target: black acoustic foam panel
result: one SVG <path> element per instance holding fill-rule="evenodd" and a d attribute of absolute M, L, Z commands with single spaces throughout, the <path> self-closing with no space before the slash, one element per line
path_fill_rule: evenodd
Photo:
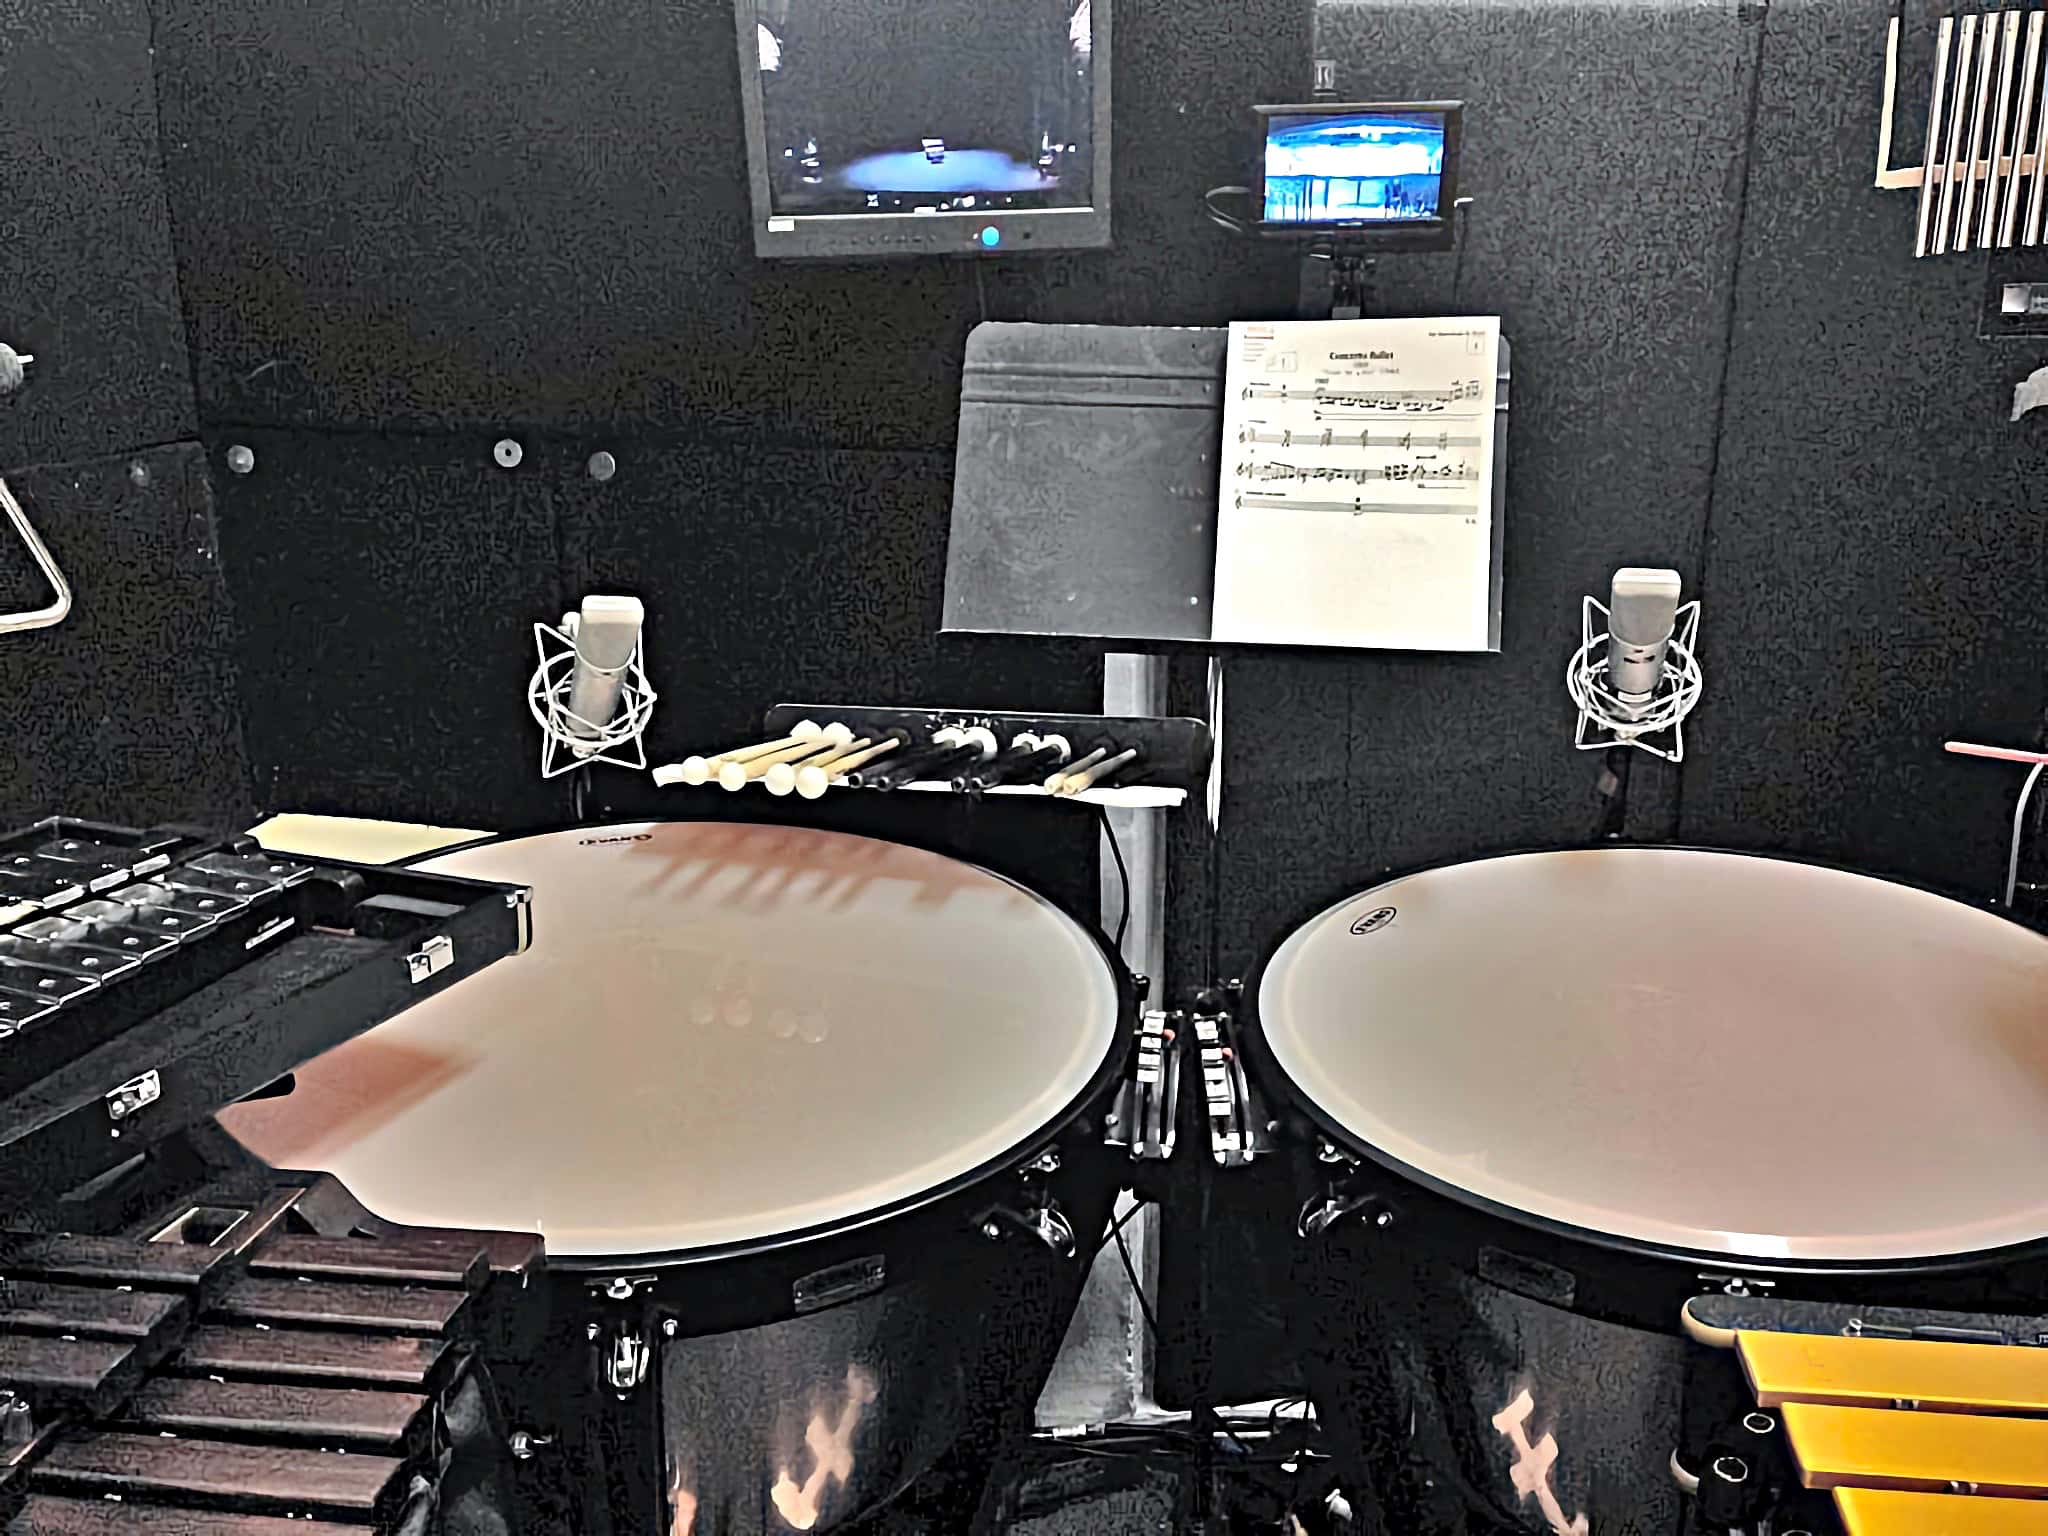
<path fill-rule="evenodd" d="M 281 12 L 264 0 L 162 0 L 160 68 L 183 292 L 198 351 L 202 410 L 209 422 L 441 428 L 516 422 L 609 430 L 737 429 L 817 442 L 928 449 L 952 442 L 963 339 L 978 316 L 1185 324 L 1284 311 L 1292 299 L 1292 261 L 1216 232 L 1200 212 L 1202 189 L 1241 177 L 1250 100 L 1300 89 L 1307 34 L 1307 0 L 1211 0 L 1169 7 L 1126 5 L 1117 15 L 1117 250 L 990 266 L 939 259 L 876 265 L 758 263 L 751 255 L 732 8 L 728 0 L 503 0 L 452 8 L 427 0 L 322 0 Z"/>
<path fill-rule="evenodd" d="M 1230 660 L 1225 673 L 1227 787 L 1216 933 L 1221 974 L 1246 976 L 1291 929 L 1326 902 L 1401 869 L 1505 847 L 1584 840 L 1594 824 L 1597 756 L 1575 752 L 1563 668 L 1579 636 L 1579 601 L 1625 564 L 1673 564 L 1698 582 L 1732 269 L 1747 90 L 1758 34 L 1733 5 L 1386 4 L 1328 0 L 1318 8 L 1315 57 L 1336 60 L 1338 93 L 1349 99 L 1467 99 L 1462 191 L 1476 199 L 1464 256 L 1398 256 L 1379 263 L 1374 310 L 1387 314 L 1499 313 L 1515 349 L 1508 450 L 1503 650 L 1498 656 L 1266 655 Z M 1218 1179 L 1208 1213 L 1177 1205 L 1166 1229 L 1187 1242 L 1196 1225 L 1223 1234 L 1207 1259 L 1210 1323 L 1222 1332 L 1211 1362 L 1187 1339 L 1161 1354 L 1161 1400 L 1249 1398 L 1292 1389 L 1275 1299 L 1289 1285 L 1284 1240 L 1294 1216 L 1284 1178 Z M 1645 838 L 1671 834 L 1677 773 L 1645 758 L 1635 773 L 1634 828 Z M 1185 980 L 1204 979 L 1207 902 L 1175 906 L 1174 965 Z M 1176 1313 L 1196 1305 L 1193 1256 L 1171 1237 L 1161 1302 Z"/>
<path fill-rule="evenodd" d="M 0 466 L 75 459 L 192 435 L 194 408 L 158 152 L 149 13 L 143 0 L 42 0 L 0 6 L 0 341 L 35 357 L 22 390 L 0 401 Z"/>
<path fill-rule="evenodd" d="M 1864 9 L 1845 0 L 1807 0 L 1770 9 L 1722 445 L 1708 545 L 1703 651 L 1708 681 L 1685 778 L 1683 834 L 1703 842 L 1801 851 L 1990 896 L 2002 883 L 2008 822 L 2020 771 L 1944 756 L 1940 743 L 1951 735 L 2037 745 L 2042 726 L 2048 418 L 2009 419 L 2013 384 L 2048 358 L 2044 343 L 1981 343 L 1974 334 L 1983 270 L 1977 257 L 1913 259 L 1914 193 L 1874 191 L 1870 171 L 1878 35 Z M 1901 161 L 1917 154 L 1917 138 L 1894 150 Z"/>
<path fill-rule="evenodd" d="M 1462 189 L 1476 199 L 1463 256 L 1394 256 L 1380 263 L 1375 308 L 1389 314 L 1499 313 L 1515 348 L 1508 449 L 1503 652 L 1497 656 L 1263 656 L 1229 664 L 1223 927 L 1225 968 L 1247 968 L 1316 904 L 1394 870 L 1498 848 L 1584 839 L 1593 824 L 1596 756 L 1573 752 L 1563 667 L 1579 636 L 1581 595 L 1600 594 L 1620 564 L 1672 564 L 1698 583 L 1730 283 L 1746 96 L 1758 34 L 1734 6 L 1446 5 L 1415 7 L 1333 1 L 1319 8 L 1316 57 L 1336 60 L 1339 93 L 1353 98 L 1468 99 Z M 1635 776 L 1633 827 L 1647 838 L 1671 833 L 1677 774 L 1645 758 Z"/>
<path fill-rule="evenodd" d="M 1067 643 L 937 634 L 950 497 L 950 455 L 765 446 L 743 440 L 640 441 L 617 446 L 615 478 L 600 484 L 585 472 L 589 442 L 545 447 L 526 464 L 555 490 L 572 590 L 637 594 L 648 604 L 647 665 L 660 699 L 649 739 L 652 762 L 669 762 L 757 738 L 764 709 L 782 700 L 1089 711 L 1100 710 L 1100 665 L 1091 649 Z M 780 816 L 965 848 L 1092 910 L 1092 821 L 999 801 L 972 815 L 943 795 L 834 794 L 823 802 L 779 801 L 758 790 L 655 789 L 646 778 L 603 769 L 595 789 L 613 815 Z"/>
<path fill-rule="evenodd" d="M 221 504 L 223 556 L 236 599 L 248 735 L 261 807 L 419 820 L 495 829 L 566 820 L 567 789 L 539 780 L 539 730 L 529 716 L 524 688 L 534 665 L 533 620 L 559 621 L 563 604 L 551 495 L 537 477 L 499 468 L 488 436 L 417 439 L 287 432 L 244 432 L 209 442 Z M 231 443 L 253 449 L 254 471 L 236 475 L 224 467 Z"/>
<path fill-rule="evenodd" d="M 146 825 L 171 819 L 234 826 L 250 809 L 250 784 L 238 709 L 232 620 L 217 553 L 212 498 L 200 451 L 187 445 L 12 473 L 7 478 L 75 593 L 72 614 L 56 628 L 0 636 L 0 698 L 7 701 L 8 729 L 0 735 L 0 825 L 58 812 Z M 0 609 L 11 611 L 48 602 L 49 594 L 9 526 L 0 521 Z"/>

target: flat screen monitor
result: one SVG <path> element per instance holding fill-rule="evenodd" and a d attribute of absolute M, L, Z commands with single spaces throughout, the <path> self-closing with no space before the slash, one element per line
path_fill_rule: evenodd
<path fill-rule="evenodd" d="M 1258 201 L 1259 229 L 1266 234 L 1330 236 L 1391 249 L 1441 249 L 1451 245 L 1462 107 L 1458 102 L 1275 105 L 1257 107 L 1265 128 Z"/>
<path fill-rule="evenodd" d="M 764 257 L 858 257 L 927 254 L 998 255 L 1105 246 L 1110 242 L 1110 0 L 736 0 L 755 248 Z"/>

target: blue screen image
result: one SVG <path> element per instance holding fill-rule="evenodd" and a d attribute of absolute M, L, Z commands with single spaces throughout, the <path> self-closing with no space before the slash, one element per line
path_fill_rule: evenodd
<path fill-rule="evenodd" d="M 1278 115 L 1269 119 L 1266 144 L 1264 220 L 1283 223 L 1416 223 L 1438 219 L 1445 146 L 1445 119 L 1442 113 L 1363 112 L 1359 113 Z"/>

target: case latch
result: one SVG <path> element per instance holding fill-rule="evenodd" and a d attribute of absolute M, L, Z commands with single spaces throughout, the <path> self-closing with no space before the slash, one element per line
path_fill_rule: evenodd
<path fill-rule="evenodd" d="M 160 1071 L 152 1069 L 124 1083 L 105 1096 L 109 1118 L 118 1123 L 127 1120 L 144 1108 L 160 1100 L 162 1092 Z"/>
<path fill-rule="evenodd" d="M 426 941 L 418 951 L 408 954 L 405 958 L 411 983 L 418 985 L 447 969 L 454 963 L 455 951 L 452 940 L 444 935 L 436 935 Z"/>

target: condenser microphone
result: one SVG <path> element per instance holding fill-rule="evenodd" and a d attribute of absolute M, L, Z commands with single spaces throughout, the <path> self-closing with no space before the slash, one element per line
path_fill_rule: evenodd
<path fill-rule="evenodd" d="M 568 709 L 572 718 L 564 722 L 571 736 L 593 741 L 616 714 L 625 678 L 644 624 L 644 606 L 638 598 L 592 595 L 582 601 L 574 638 L 575 658 L 569 685 Z"/>
<path fill-rule="evenodd" d="M 1610 592 L 1607 688 L 1625 704 L 1639 708 L 1649 703 L 1663 677 L 1668 649 L 1674 633 L 1681 586 L 1676 570 L 1648 568 L 1622 568 L 1615 573 Z"/>

